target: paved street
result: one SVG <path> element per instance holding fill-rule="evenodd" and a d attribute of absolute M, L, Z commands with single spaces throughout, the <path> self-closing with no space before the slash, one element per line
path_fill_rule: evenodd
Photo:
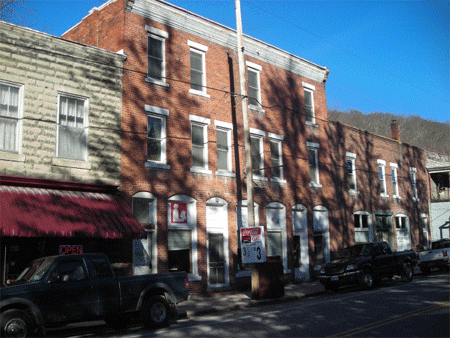
<path fill-rule="evenodd" d="M 183 319 L 167 328 L 149 332 L 139 327 L 133 327 L 126 331 L 120 333 L 109 330 L 101 322 L 94 328 L 68 328 L 51 331 L 49 336 L 80 337 L 100 336 L 105 337 L 178 337 L 182 336 L 193 337 L 221 337 L 225 336 L 270 337 L 360 337 L 368 336 L 377 337 L 449 337 L 450 313 L 449 307 L 450 297 L 450 274 L 434 274 L 428 277 L 418 276 L 412 283 L 388 282 L 371 291 L 365 291 L 355 287 L 343 290 L 336 294 L 324 293 L 299 300 L 280 303 L 273 303 L 262 306 Z"/>

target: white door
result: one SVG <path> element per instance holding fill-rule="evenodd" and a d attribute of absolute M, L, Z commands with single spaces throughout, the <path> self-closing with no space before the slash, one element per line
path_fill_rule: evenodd
<path fill-rule="evenodd" d="M 306 280 L 310 280 L 309 263 L 309 249 L 308 238 L 307 215 L 307 211 L 305 207 L 301 205 L 296 205 L 293 209 L 293 239 L 294 273 L 294 277 L 296 281 Z"/>

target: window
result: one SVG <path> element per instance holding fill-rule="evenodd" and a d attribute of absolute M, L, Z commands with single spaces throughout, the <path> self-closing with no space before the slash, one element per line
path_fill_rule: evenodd
<path fill-rule="evenodd" d="M 0 151 L 19 152 L 19 133 L 21 113 L 21 87 L 0 82 Z"/>
<path fill-rule="evenodd" d="M 356 192 L 357 190 L 357 186 L 356 165 L 356 154 L 347 152 L 346 154 L 347 164 L 347 170 L 348 176 L 349 188 L 350 192 Z"/>
<path fill-rule="evenodd" d="M 309 169 L 310 173 L 310 186 L 315 187 L 321 187 L 319 179 L 319 172 L 318 157 L 318 153 L 319 145 L 315 143 L 307 142 L 308 152 Z"/>
<path fill-rule="evenodd" d="M 196 94 L 210 97 L 206 93 L 206 73 L 205 58 L 205 54 L 208 49 L 208 47 L 202 45 L 188 40 L 188 44 L 190 47 L 190 66 L 191 86 L 190 93 Z"/>
<path fill-rule="evenodd" d="M 416 174 L 417 170 L 415 167 L 411 167 L 410 170 L 410 176 L 412 187 L 412 196 L 414 201 L 418 201 L 419 200 L 418 196 L 417 181 Z"/>
<path fill-rule="evenodd" d="M 268 257 L 275 257 L 279 258 L 283 265 L 285 272 L 287 272 L 287 246 L 286 223 L 286 211 L 285 206 L 277 202 L 271 202 L 266 207 L 266 216 L 267 232 L 266 255 Z"/>
<path fill-rule="evenodd" d="M 405 215 L 400 214 L 395 216 L 396 233 L 397 239 L 397 251 L 400 251 L 407 250 L 411 249 L 411 239 L 409 223 L 408 217 Z"/>
<path fill-rule="evenodd" d="M 370 214 L 366 212 L 356 212 L 354 215 L 355 237 L 355 243 L 364 243 L 372 241 L 373 236 L 370 232 L 370 224 L 369 226 L 370 217 L 369 219 Z"/>
<path fill-rule="evenodd" d="M 209 119 L 199 117 L 190 115 L 191 124 L 192 158 L 192 169 L 195 171 L 201 171 L 205 173 L 212 173 L 208 169 L 208 150 L 207 131 L 207 127 L 210 123 Z"/>
<path fill-rule="evenodd" d="M 390 163 L 392 180 L 393 190 L 393 197 L 396 198 L 400 198 L 399 193 L 398 181 L 397 168 L 398 168 L 397 164 L 393 163 Z"/>
<path fill-rule="evenodd" d="M 221 175 L 229 175 L 232 170 L 231 136 L 232 124 L 227 123 L 218 121 L 215 121 L 216 129 L 216 138 L 217 160 L 217 170 L 216 174 Z"/>
<path fill-rule="evenodd" d="M 261 109 L 261 99 L 260 74 L 262 67 L 256 64 L 247 61 L 248 79 L 248 87 L 249 107 L 256 109 Z"/>
<path fill-rule="evenodd" d="M 378 163 L 379 183 L 379 190 L 381 197 L 388 197 L 388 196 L 386 188 L 386 181 L 385 170 L 386 162 L 383 160 L 378 160 L 377 163 Z"/>
<path fill-rule="evenodd" d="M 145 105 L 145 111 L 148 113 L 147 118 L 147 158 L 146 167 L 158 167 L 164 169 L 171 168 L 165 164 L 167 161 L 166 156 L 166 119 L 170 112 L 166 109 Z"/>
<path fill-rule="evenodd" d="M 184 271 L 189 274 L 189 280 L 197 280 L 201 277 L 198 276 L 197 247 L 197 235 L 196 202 L 193 198 L 182 195 L 176 195 L 168 199 L 168 231 L 167 235 L 168 243 L 168 259 L 169 271 Z"/>
<path fill-rule="evenodd" d="M 304 94 L 304 98 L 306 121 L 307 122 L 314 124 L 315 122 L 314 100 L 314 94 L 315 86 L 312 85 L 307 83 L 303 82 Z"/>
<path fill-rule="evenodd" d="M 264 176 L 264 160 L 263 139 L 264 135 L 265 137 L 265 132 L 251 128 L 250 132 L 251 146 L 252 170 L 253 176 L 260 176 L 260 177 Z"/>
<path fill-rule="evenodd" d="M 271 160 L 271 172 L 272 180 L 283 180 L 283 172 L 282 149 L 282 144 L 283 136 L 269 133 L 270 142 Z"/>
<path fill-rule="evenodd" d="M 57 157 L 69 159 L 85 161 L 87 156 L 87 122 L 88 100 L 86 99 L 71 96 L 59 95 L 58 130 L 58 137 L 57 141 L 58 145 L 57 152 Z"/>
<path fill-rule="evenodd" d="M 159 84 L 167 86 L 165 80 L 166 76 L 165 63 L 165 41 L 168 37 L 168 33 L 155 28 L 149 26 L 145 26 L 146 30 L 148 33 L 148 76 L 146 80 L 148 82 Z"/>

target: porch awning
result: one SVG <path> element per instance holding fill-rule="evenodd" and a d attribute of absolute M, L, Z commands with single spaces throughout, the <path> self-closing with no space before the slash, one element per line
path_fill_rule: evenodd
<path fill-rule="evenodd" d="M 134 218 L 130 209 L 119 197 L 105 193 L 74 191 L 8 186 L 0 186 L 0 236 L 36 237 L 49 236 L 72 237 L 90 237 L 115 239 L 122 238 L 142 238 L 146 236 L 145 231 L 139 222 Z"/>

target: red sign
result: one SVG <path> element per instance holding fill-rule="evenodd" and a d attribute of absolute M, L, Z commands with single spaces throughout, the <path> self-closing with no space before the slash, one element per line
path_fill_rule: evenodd
<path fill-rule="evenodd" d="M 241 228 L 241 236 L 259 236 L 261 235 L 261 231 L 260 227 L 254 227 L 252 228 Z"/>
<path fill-rule="evenodd" d="M 187 218 L 187 203 L 182 203 L 176 202 L 178 203 L 171 203 L 170 206 L 171 223 L 174 224 L 186 224 L 188 223 Z"/>
<path fill-rule="evenodd" d="M 83 252 L 83 245 L 60 245 L 59 250 L 59 255 L 82 254 Z"/>

